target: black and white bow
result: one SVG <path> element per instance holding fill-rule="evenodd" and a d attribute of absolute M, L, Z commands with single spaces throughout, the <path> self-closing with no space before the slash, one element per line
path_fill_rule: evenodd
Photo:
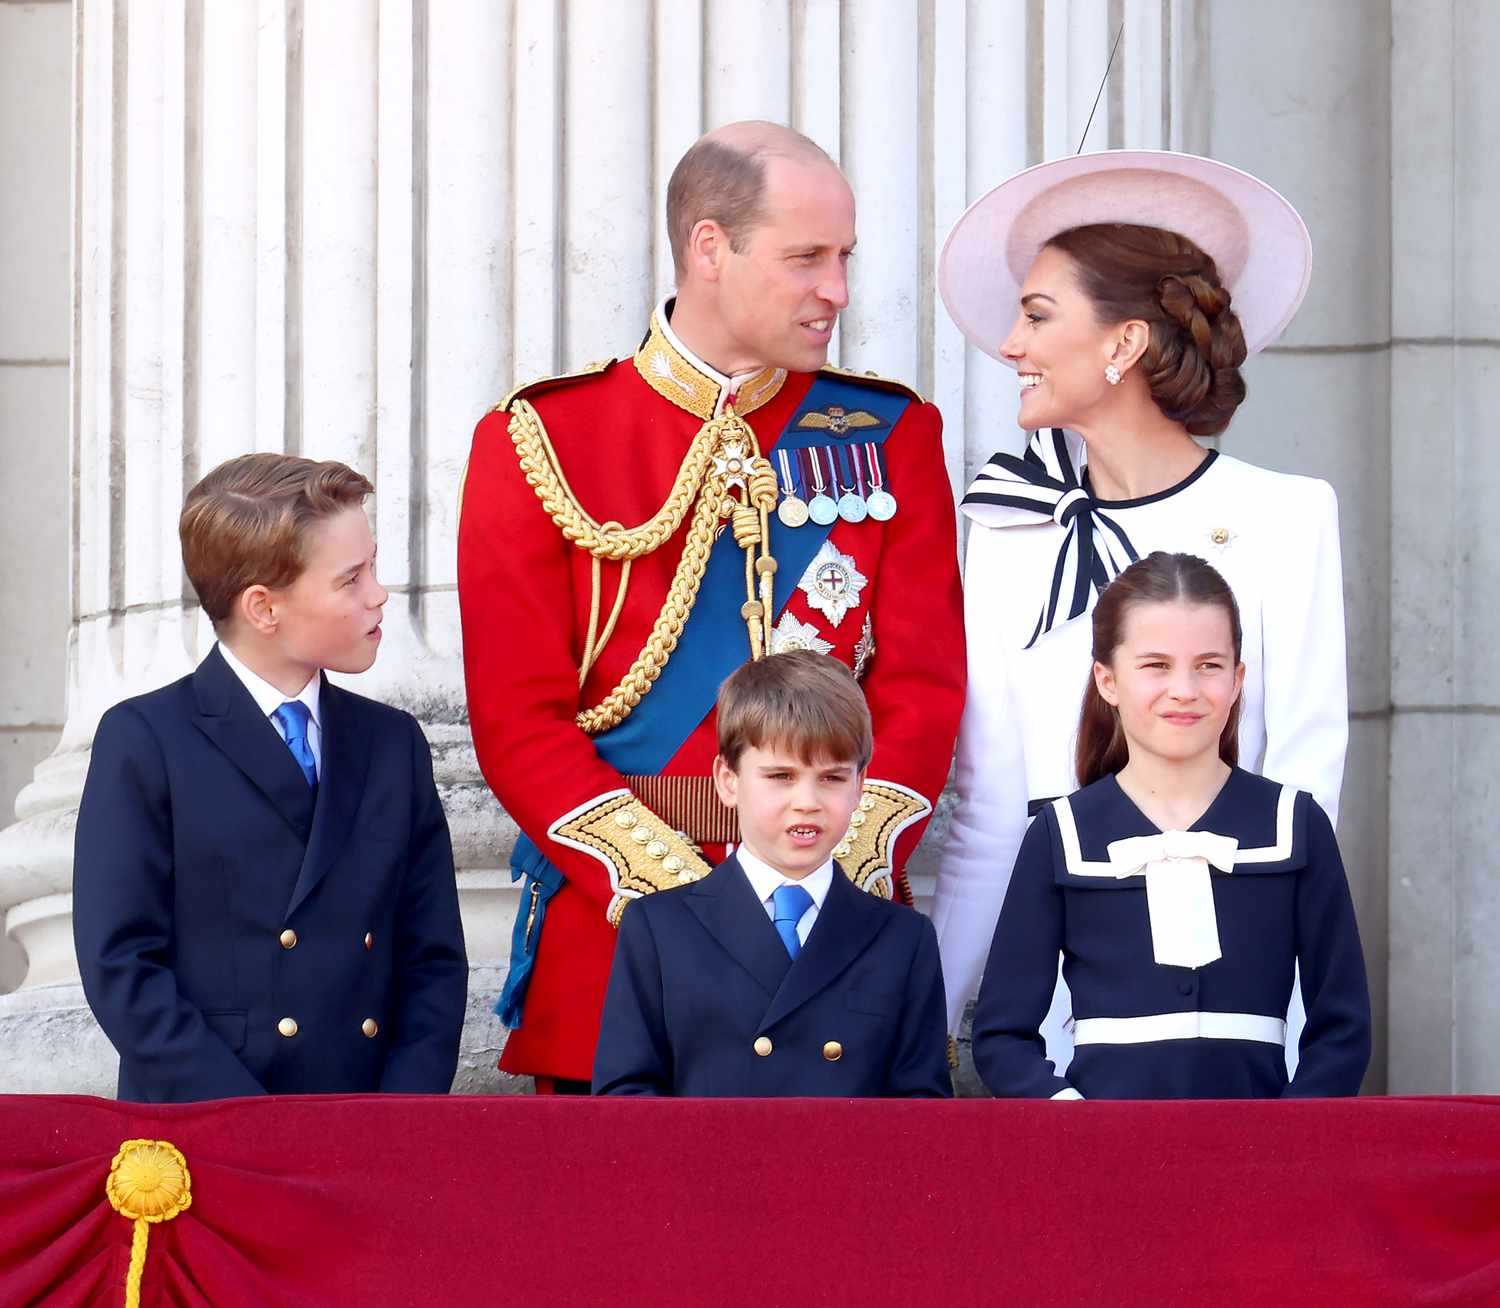
<path fill-rule="evenodd" d="M 1104 586 L 1139 557 L 1123 529 L 1095 505 L 1082 481 L 1081 439 L 1076 454 L 1063 430 L 1034 432 L 1023 457 L 997 452 L 980 471 L 961 503 L 961 510 L 973 521 L 989 527 L 1035 526 L 1039 521 L 1054 520 L 1065 532 L 1054 568 L 1047 598 L 1026 649 L 1056 625 L 1087 613 Z"/>

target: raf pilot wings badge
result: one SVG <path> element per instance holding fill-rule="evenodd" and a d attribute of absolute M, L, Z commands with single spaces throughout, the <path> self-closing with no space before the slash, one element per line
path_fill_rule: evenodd
<path fill-rule="evenodd" d="M 822 411 L 810 411 L 804 414 L 796 424 L 797 428 L 825 430 L 840 438 L 851 431 L 888 425 L 875 415 L 864 410 L 847 411 L 842 405 L 830 404 Z"/>

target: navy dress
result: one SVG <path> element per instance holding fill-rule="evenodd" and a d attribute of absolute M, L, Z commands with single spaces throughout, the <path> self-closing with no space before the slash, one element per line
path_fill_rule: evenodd
<path fill-rule="evenodd" d="M 1370 1013 L 1366 973 L 1348 885 L 1330 821 L 1310 795 L 1236 768 L 1192 830 L 1237 839 L 1232 872 L 1210 874 L 1221 957 L 1200 967 L 1169 966 L 1155 961 L 1145 876 L 1109 875 L 1111 841 L 1161 834 L 1110 775 L 1039 812 L 1022 844 L 996 929 L 975 1012 L 973 1045 L 976 1067 L 987 1086 L 999 1097 L 1245 1098 L 1356 1095 L 1370 1056 Z M 1039 1029 L 1053 996 L 1059 950 L 1073 1001 L 1076 1053 L 1063 1078 L 1047 1059 Z M 1307 1015 L 1296 1076 L 1288 1083 L 1284 1055 L 1285 1015 L 1298 961 Z"/>

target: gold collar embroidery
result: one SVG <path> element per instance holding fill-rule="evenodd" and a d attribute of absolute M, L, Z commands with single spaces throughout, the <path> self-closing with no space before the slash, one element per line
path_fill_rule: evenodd
<path fill-rule="evenodd" d="M 726 395 L 735 394 L 735 411 L 742 417 L 765 405 L 779 392 L 787 376 L 786 370 L 769 368 L 731 378 L 719 373 L 689 353 L 676 338 L 665 322 L 664 303 L 653 310 L 649 334 L 634 358 L 634 365 L 646 383 L 670 402 L 705 421 L 712 419 L 720 410 Z"/>

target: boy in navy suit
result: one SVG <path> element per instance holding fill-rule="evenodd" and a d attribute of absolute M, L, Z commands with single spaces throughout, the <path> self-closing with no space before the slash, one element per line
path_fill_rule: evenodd
<path fill-rule="evenodd" d="M 190 677 L 112 707 L 100 721 L 78 817 L 74 882 L 75 942 L 84 991 L 99 1023 L 120 1053 L 119 1097 L 163 1103 L 273 1093 L 400 1091 L 444 1094 L 452 1084 L 466 1000 L 467 972 L 449 834 L 433 780 L 429 748 L 415 718 L 332 685 L 322 672 L 362 673 L 375 661 L 386 592 L 374 577 L 375 546 L 362 504 L 372 485 L 346 465 L 258 453 L 221 464 L 189 493 L 179 520 L 184 566 L 220 641 Z"/>
<path fill-rule="evenodd" d="M 844 663 L 806 650 L 777 654 L 743 666 L 726 680 L 718 699 L 715 780 L 720 800 L 737 810 L 742 839 L 739 849 L 700 881 L 636 900 L 623 913 L 592 1076 L 595 1094 L 949 1097 L 944 992 L 932 923 L 909 908 L 860 892 L 832 861 L 835 849 L 862 817 L 858 801 L 872 747 L 872 721 L 861 690 Z"/>

